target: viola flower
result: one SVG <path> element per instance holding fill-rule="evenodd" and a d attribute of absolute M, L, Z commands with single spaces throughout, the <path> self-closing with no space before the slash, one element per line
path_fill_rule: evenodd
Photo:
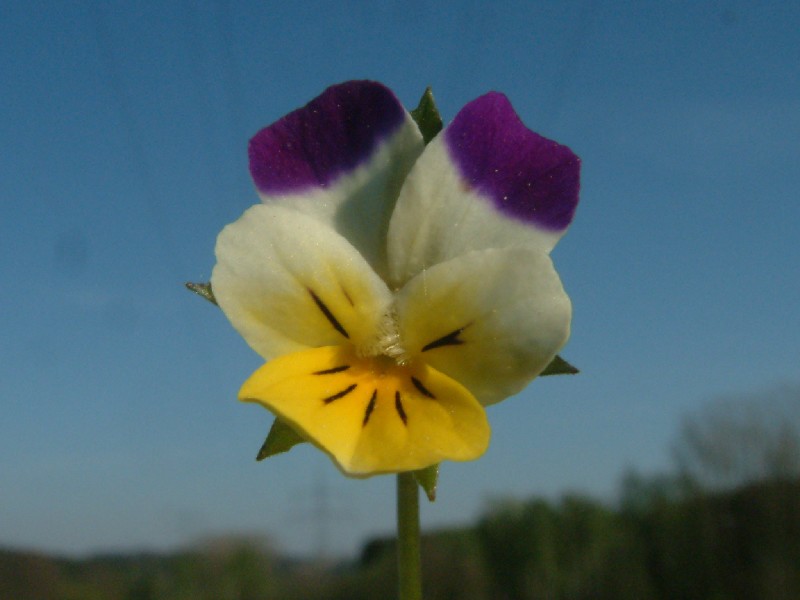
<path fill-rule="evenodd" d="M 548 254 L 572 220 L 578 197 L 579 160 L 569 149 L 526 129 L 503 94 L 489 93 L 466 105 L 449 125 L 426 146 L 416 123 L 389 89 L 372 81 L 352 81 L 328 88 L 319 97 L 259 132 L 249 144 L 251 174 L 263 203 L 255 206 L 219 234 L 211 284 L 218 304 L 249 345 L 267 361 L 241 387 L 239 399 L 261 403 L 302 437 L 325 451 L 345 474 L 359 476 L 421 469 L 445 460 L 469 460 L 479 457 L 488 447 L 490 431 L 484 407 L 519 392 L 552 361 L 569 336 L 571 305 Z"/>

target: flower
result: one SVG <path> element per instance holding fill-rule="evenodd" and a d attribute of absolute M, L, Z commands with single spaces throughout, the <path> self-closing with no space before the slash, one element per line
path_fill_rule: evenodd
<path fill-rule="evenodd" d="M 490 431 L 484 407 L 519 392 L 550 363 L 569 336 L 571 305 L 548 254 L 572 219 L 578 198 L 579 159 L 567 148 L 527 130 L 504 95 L 491 92 L 466 105 L 447 128 L 425 146 L 418 126 L 389 89 L 372 81 L 352 81 L 328 88 L 319 97 L 259 132 L 249 143 L 250 170 L 262 201 L 220 232 L 211 284 L 219 306 L 251 347 L 268 361 L 241 386 L 239 399 L 261 403 L 302 437 L 325 451 L 345 474 L 359 476 L 421 469 L 445 460 L 469 460 L 479 457 L 488 447 Z"/>

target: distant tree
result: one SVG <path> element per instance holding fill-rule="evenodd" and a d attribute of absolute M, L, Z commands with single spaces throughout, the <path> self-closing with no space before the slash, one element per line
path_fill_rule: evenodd
<path fill-rule="evenodd" d="M 680 471 L 690 481 L 706 489 L 729 489 L 746 484 L 766 480 L 792 480 L 800 477 L 800 387 L 784 387 L 756 395 L 721 398 L 684 419 L 674 453 Z"/>
<path fill-rule="evenodd" d="M 423 536 L 422 546 L 423 566 L 423 588 L 425 600 L 486 600 L 490 598 L 488 580 L 484 566 L 477 537 L 473 529 L 465 529 L 434 532 Z"/>
<path fill-rule="evenodd" d="M 645 478 L 629 474 L 624 480 L 621 507 L 623 518 L 634 531 L 643 551 L 644 561 L 656 598 L 675 598 L 704 600 L 710 598 L 776 600 L 793 600 L 800 597 L 800 388 L 785 387 L 756 395 L 722 398 L 685 417 L 674 448 L 678 473 L 674 476 Z"/>
<path fill-rule="evenodd" d="M 650 597 L 646 570 L 643 565 L 634 530 L 629 530 L 614 511 L 591 499 L 577 496 L 565 496 L 555 505 L 541 499 L 520 503 L 507 502 L 496 504 L 478 523 L 477 532 L 493 588 L 492 599 L 517 600 L 561 599 L 566 600 L 642 600 Z"/>
<path fill-rule="evenodd" d="M 159 596 L 154 578 L 146 576 L 141 576 L 132 583 L 125 597 L 125 600 L 159 600 Z"/>
<path fill-rule="evenodd" d="M 54 600 L 59 598 L 59 585 L 60 575 L 59 570 L 54 561 L 38 554 L 7 551 L 0 549 L 0 599 L 29 600 Z"/>
<path fill-rule="evenodd" d="M 477 532 L 486 566 L 492 583 L 496 599 L 501 600 L 527 600 L 528 581 L 535 567 L 537 572 L 537 579 L 545 580 L 550 559 L 547 555 L 549 532 L 551 521 L 549 507 L 545 501 L 524 503 L 511 501 L 496 501 L 478 523 Z"/>

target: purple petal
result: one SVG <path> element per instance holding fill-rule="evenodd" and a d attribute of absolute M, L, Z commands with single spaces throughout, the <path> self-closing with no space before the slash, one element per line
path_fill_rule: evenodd
<path fill-rule="evenodd" d="M 294 111 L 255 135 L 249 145 L 250 170 L 256 186 L 262 193 L 277 194 L 303 190 L 312 187 L 326 187 L 341 175 L 354 169 L 366 161 L 379 144 L 404 124 L 405 110 L 393 93 L 381 84 L 369 81 L 350 81 L 326 89 L 322 94 L 303 107 Z"/>
<path fill-rule="evenodd" d="M 491 92 L 467 104 L 445 131 L 445 142 L 452 157 L 466 183 L 491 200 L 495 207 L 504 214 L 549 230 L 558 231 L 565 229 L 572 220 L 578 200 L 580 160 L 570 149 L 529 130 L 521 121 L 508 100 L 503 94 Z"/>

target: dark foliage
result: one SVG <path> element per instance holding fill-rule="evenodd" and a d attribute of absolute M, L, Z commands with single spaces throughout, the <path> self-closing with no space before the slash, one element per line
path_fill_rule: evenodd
<path fill-rule="evenodd" d="M 590 499 L 571 496 L 554 503 L 541 500 L 499 503 L 491 507 L 474 528 L 430 534 L 423 541 L 425 597 L 429 600 L 530 600 L 536 599 L 591 600 L 745 599 L 792 600 L 800 597 L 800 481 L 776 480 L 753 483 L 729 492 L 697 493 L 697 488 L 669 480 L 628 477 L 619 508 L 612 508 Z M 285 562 L 264 546 L 239 540 L 168 555 L 110 556 L 75 561 L 9 551 L 0 551 L 0 599 L 19 600 L 349 600 L 390 599 L 396 596 L 395 550 L 392 540 L 374 540 L 366 544 L 358 562 L 335 566 Z"/>

